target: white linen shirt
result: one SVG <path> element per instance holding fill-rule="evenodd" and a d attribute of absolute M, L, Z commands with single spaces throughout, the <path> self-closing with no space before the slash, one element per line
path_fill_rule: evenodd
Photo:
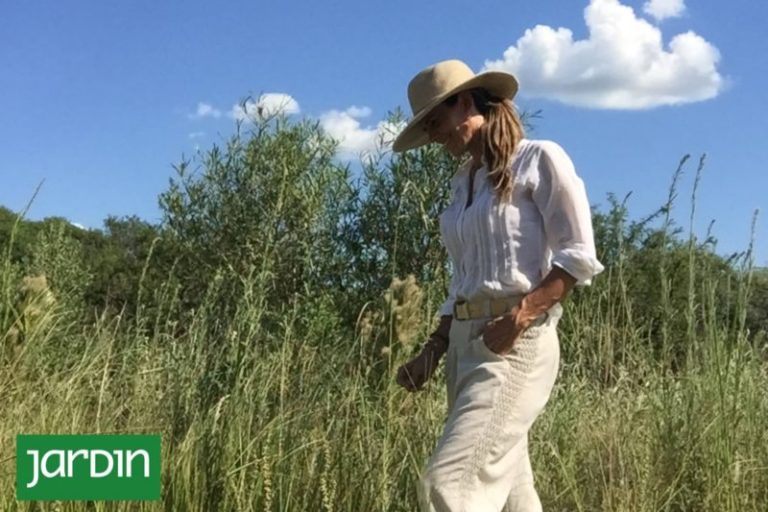
<path fill-rule="evenodd" d="M 603 267 L 596 257 L 590 209 L 584 185 L 566 152 L 554 141 L 522 139 L 516 149 L 511 164 L 514 175 L 512 201 L 502 204 L 488 179 L 486 165 L 475 171 L 472 204 L 465 209 L 469 192 L 469 162 L 461 166 L 451 179 L 452 203 L 440 214 L 440 230 L 453 267 L 449 293 L 440 310 L 441 315 L 452 315 L 454 302 L 459 299 L 468 301 L 524 294 L 534 288 L 555 264 L 577 279 L 578 285 L 589 285 L 592 277 L 602 271 Z"/>

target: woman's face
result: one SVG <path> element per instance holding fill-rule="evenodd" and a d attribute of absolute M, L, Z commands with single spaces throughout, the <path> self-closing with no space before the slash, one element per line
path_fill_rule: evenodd
<path fill-rule="evenodd" d="M 450 154 L 457 158 L 470 149 L 470 144 L 484 121 L 483 116 L 475 108 L 471 95 L 468 91 L 464 91 L 459 94 L 457 99 L 453 105 L 443 102 L 433 109 L 425 118 L 423 126 L 429 137 L 431 142 L 441 143 Z"/>

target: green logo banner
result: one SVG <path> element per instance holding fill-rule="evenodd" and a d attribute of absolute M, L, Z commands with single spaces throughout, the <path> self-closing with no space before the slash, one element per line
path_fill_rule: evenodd
<path fill-rule="evenodd" d="M 18 435 L 16 439 L 16 499 L 21 500 L 159 500 L 161 491 L 160 474 L 161 437 L 157 435 Z"/>

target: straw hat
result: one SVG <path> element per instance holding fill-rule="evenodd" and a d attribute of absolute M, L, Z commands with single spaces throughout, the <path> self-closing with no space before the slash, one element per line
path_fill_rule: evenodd
<path fill-rule="evenodd" d="M 492 71 L 475 75 L 468 65 L 458 60 L 446 60 L 424 69 L 411 80 L 408 87 L 409 100 L 413 114 L 413 118 L 397 137 L 393 144 L 393 151 L 400 152 L 429 143 L 429 137 L 422 127 L 424 117 L 435 107 L 454 94 L 464 90 L 481 87 L 486 89 L 495 96 L 512 99 L 518 90 L 518 83 L 514 76 L 504 72 Z"/>

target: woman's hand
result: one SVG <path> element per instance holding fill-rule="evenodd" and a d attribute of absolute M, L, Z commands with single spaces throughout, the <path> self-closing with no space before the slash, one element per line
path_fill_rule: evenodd
<path fill-rule="evenodd" d="M 515 307 L 508 313 L 502 316 L 495 318 L 486 324 L 484 329 L 482 342 L 492 351 L 500 355 L 504 355 L 511 351 L 515 342 L 531 323 L 520 315 L 520 307 Z"/>
<path fill-rule="evenodd" d="M 409 391 L 416 391 L 421 390 L 423 386 L 431 377 L 436 369 L 440 359 L 447 352 L 449 341 L 450 331 L 452 320 L 452 315 L 442 315 L 438 327 L 430 336 L 419 355 L 399 368 L 396 377 L 396 382 Z"/>
<path fill-rule="evenodd" d="M 396 382 L 407 390 L 412 392 L 421 390 L 426 382 L 431 378 L 435 371 L 441 355 L 436 352 L 431 345 L 426 345 L 422 351 L 414 358 L 400 367 L 397 373 Z"/>
<path fill-rule="evenodd" d="M 487 324 L 483 333 L 483 341 L 490 350 L 500 355 L 504 355 L 511 351 L 513 345 L 523 332 L 538 318 L 556 304 L 563 300 L 575 285 L 578 280 L 559 267 L 554 266 L 537 287 L 523 297 L 520 303 L 509 312 L 502 316 L 494 319 Z"/>

